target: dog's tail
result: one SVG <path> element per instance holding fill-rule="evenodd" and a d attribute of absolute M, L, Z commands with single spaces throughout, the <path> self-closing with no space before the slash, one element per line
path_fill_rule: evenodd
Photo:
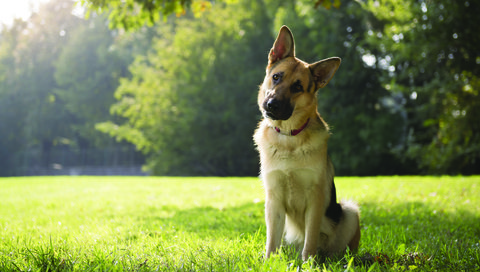
<path fill-rule="evenodd" d="M 329 253 L 336 253 L 345 252 L 347 245 L 350 250 L 354 252 L 358 249 L 360 240 L 360 224 L 359 217 L 360 213 L 358 205 L 352 201 L 343 200 L 339 203 L 342 209 L 342 215 L 339 222 L 335 227 L 333 239 L 329 239 L 328 248 Z"/>

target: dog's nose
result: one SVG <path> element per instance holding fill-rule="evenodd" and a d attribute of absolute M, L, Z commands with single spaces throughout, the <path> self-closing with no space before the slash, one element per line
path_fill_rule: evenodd
<path fill-rule="evenodd" d="M 293 107 L 290 105 L 289 100 L 283 99 L 283 100 L 272 97 L 267 99 L 263 102 L 262 106 L 265 111 L 266 116 L 273 120 L 287 120 L 292 115 L 293 111 Z"/>
<path fill-rule="evenodd" d="M 278 110 L 279 106 L 279 101 L 276 99 L 272 98 L 268 100 L 267 105 L 267 109 L 270 111 L 274 111 Z"/>

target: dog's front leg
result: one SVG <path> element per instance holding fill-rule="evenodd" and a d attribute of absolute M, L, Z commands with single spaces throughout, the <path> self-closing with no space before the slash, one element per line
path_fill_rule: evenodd
<path fill-rule="evenodd" d="M 285 209 L 282 204 L 279 200 L 272 197 L 272 195 L 267 193 L 265 208 L 265 214 L 267 230 L 266 253 L 266 258 L 270 257 L 271 254 L 276 252 L 280 246 L 283 235 L 285 223 Z"/>
<path fill-rule="evenodd" d="M 305 236 L 304 247 L 302 253 L 302 258 L 305 262 L 309 257 L 315 256 L 317 252 L 318 247 L 321 224 L 322 216 L 322 207 L 323 203 L 321 202 L 319 198 L 314 198 L 314 200 L 310 202 L 307 208 L 305 216 Z"/>

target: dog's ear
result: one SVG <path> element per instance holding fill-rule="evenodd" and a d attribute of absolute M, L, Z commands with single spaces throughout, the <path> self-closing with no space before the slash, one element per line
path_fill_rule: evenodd
<path fill-rule="evenodd" d="M 281 28 L 272 48 L 271 49 L 269 55 L 269 63 L 270 65 L 282 59 L 289 57 L 295 57 L 294 43 L 294 39 L 292 34 L 289 28 L 285 25 L 281 27 Z"/>
<path fill-rule="evenodd" d="M 316 84 L 316 89 L 325 87 L 332 78 L 335 73 L 339 67 L 341 62 L 341 59 L 337 57 L 331 57 L 333 58 L 328 58 L 309 65 L 309 69 L 310 69 Z"/>

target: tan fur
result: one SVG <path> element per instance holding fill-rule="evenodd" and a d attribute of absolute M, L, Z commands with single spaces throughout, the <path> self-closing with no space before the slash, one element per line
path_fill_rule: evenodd
<path fill-rule="evenodd" d="M 260 88 L 258 96 L 258 105 L 265 118 L 260 123 L 254 135 L 254 140 L 260 153 L 261 173 L 266 195 L 265 214 L 267 229 L 266 258 L 277 251 L 283 238 L 287 243 L 295 245 L 302 253 L 302 258 L 305 260 L 319 252 L 330 254 L 341 252 L 348 246 L 352 249 L 358 248 L 360 236 L 358 207 L 353 202 L 341 202 L 343 213 L 340 224 L 334 224 L 325 214 L 330 201 L 334 171 L 327 154 L 327 143 L 330 135 L 328 126 L 317 111 L 316 89 L 323 87 L 328 83 L 340 64 L 340 58 L 331 58 L 311 65 L 295 57 L 293 37 L 289 29 L 283 26 L 269 55 L 269 60 L 264 81 Z M 265 103 L 272 99 L 287 101 L 293 108 L 293 113 L 285 120 L 277 120 L 268 116 Z M 290 86 L 297 81 L 305 88 L 303 92 L 292 92 Z M 300 128 L 308 121 L 307 125 L 297 136 L 285 135 L 285 133 Z M 272 77 L 277 73 L 283 73 L 280 83 L 276 85 Z M 283 133 L 277 132 L 275 128 L 280 129 Z"/>

